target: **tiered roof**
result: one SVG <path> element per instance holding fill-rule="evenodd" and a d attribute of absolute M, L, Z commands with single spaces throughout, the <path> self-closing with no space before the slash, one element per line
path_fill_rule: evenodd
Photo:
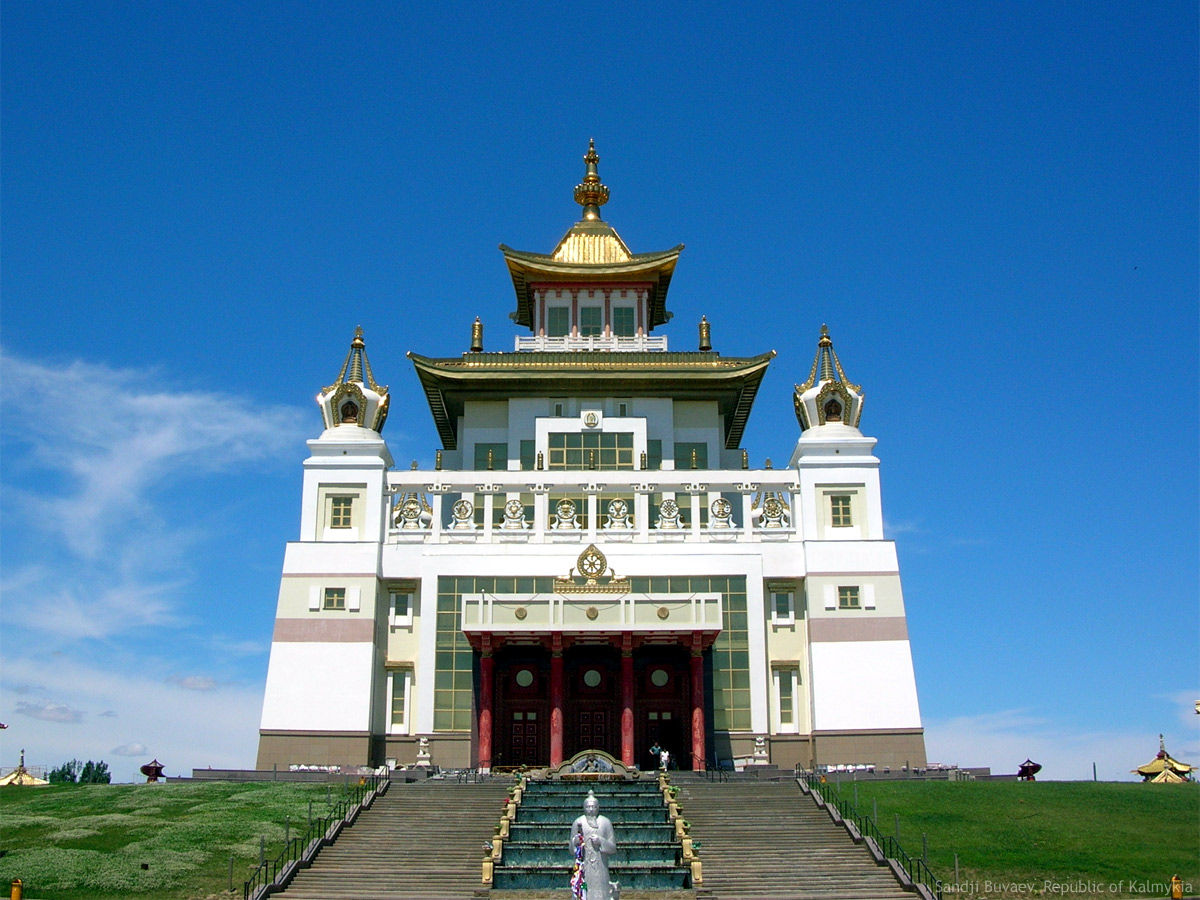
<path fill-rule="evenodd" d="M 604 286 L 639 284 L 647 288 L 649 330 L 668 321 L 672 316 L 666 309 L 666 295 L 677 260 L 683 249 L 682 243 L 667 251 L 633 254 L 613 227 L 601 219 L 599 207 L 609 200 L 609 189 L 600 181 L 594 141 L 590 141 L 584 160 L 587 165 L 584 181 L 575 187 L 575 201 L 583 207 L 582 217 L 565 234 L 550 254 L 517 251 L 504 244 L 499 245 L 512 277 L 518 307 L 509 317 L 517 324 L 533 328 L 533 297 L 530 285 L 577 284 Z"/>

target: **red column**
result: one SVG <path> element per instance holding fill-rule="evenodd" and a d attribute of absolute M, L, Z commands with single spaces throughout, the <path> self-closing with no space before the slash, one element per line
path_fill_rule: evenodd
<path fill-rule="evenodd" d="M 493 729 L 494 659 L 490 647 L 482 652 L 480 663 L 480 689 L 478 722 L 479 736 L 478 740 L 479 758 L 478 764 L 481 769 L 490 769 L 492 762 Z"/>
<path fill-rule="evenodd" d="M 550 725 L 550 766 L 559 766 L 563 761 L 563 746 L 564 724 L 563 706 L 564 684 L 564 674 L 561 639 L 561 635 L 554 635 L 551 658 L 550 687 L 551 718 Z"/>
<path fill-rule="evenodd" d="M 702 652 L 698 646 L 694 646 L 690 660 L 692 709 L 692 748 L 693 770 L 702 772 L 705 767 L 705 758 L 704 681 Z"/>
<path fill-rule="evenodd" d="M 622 638 L 621 665 L 621 686 L 622 698 L 621 731 L 622 762 L 627 766 L 634 766 L 635 759 L 634 736 L 634 677 L 632 647 L 632 634 L 624 634 Z"/>

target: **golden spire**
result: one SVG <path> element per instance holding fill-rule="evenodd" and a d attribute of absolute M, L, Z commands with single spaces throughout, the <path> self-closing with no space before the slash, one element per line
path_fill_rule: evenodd
<path fill-rule="evenodd" d="M 601 182 L 597 169 L 599 158 L 595 150 L 594 139 L 589 139 L 589 152 L 583 158 L 587 166 L 585 176 L 582 182 L 575 187 L 574 194 L 575 202 L 583 206 L 582 219 L 596 221 L 601 219 L 599 208 L 609 200 L 609 189 Z"/>

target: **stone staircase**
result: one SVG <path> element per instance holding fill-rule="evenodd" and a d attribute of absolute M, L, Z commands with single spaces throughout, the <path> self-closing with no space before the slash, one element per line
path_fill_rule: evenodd
<path fill-rule="evenodd" d="M 904 891 L 886 866 L 876 865 L 870 854 L 800 791 L 793 780 L 770 781 L 738 779 L 723 783 L 673 777 L 683 817 L 691 823 L 690 835 L 702 845 L 698 853 L 703 864 L 704 888 L 714 900 L 881 900 L 911 900 L 915 895 Z"/>
<path fill-rule="evenodd" d="M 499 820 L 509 784 L 503 780 L 471 785 L 434 780 L 408 784 L 395 782 L 331 845 L 322 850 L 311 868 L 301 870 L 282 894 L 285 900 L 470 900 L 481 887 L 482 845 L 490 839 Z"/>
<path fill-rule="evenodd" d="M 612 820 L 618 849 L 608 859 L 611 880 L 620 884 L 622 897 L 684 892 L 690 885 L 689 868 L 678 863 L 679 846 L 660 789 L 654 780 L 620 781 L 528 783 L 500 863 L 495 869 L 493 891 L 497 898 L 513 896 L 510 891 L 523 891 L 531 896 L 564 897 L 570 894 L 568 887 L 572 857 L 568 842 L 572 823 L 582 813 L 584 799 L 593 791 L 599 801 L 601 814 Z"/>

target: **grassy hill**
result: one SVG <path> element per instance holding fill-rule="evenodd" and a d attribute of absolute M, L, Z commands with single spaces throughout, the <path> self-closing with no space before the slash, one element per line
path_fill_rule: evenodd
<path fill-rule="evenodd" d="M 923 834 L 927 837 L 930 865 L 946 882 L 946 900 L 1061 896 L 1066 900 L 1166 896 L 1161 886 L 1175 873 L 1191 884 L 1190 895 L 1200 891 L 1200 785 L 1034 782 L 861 782 L 856 785 L 860 812 L 870 815 L 877 803 L 880 829 L 890 834 L 899 813 L 901 840 L 912 855 L 921 855 Z M 266 837 L 268 857 L 283 844 L 285 817 L 290 817 L 294 834 L 306 824 L 310 800 L 314 815 L 324 814 L 327 800 L 341 800 L 340 788 L 322 785 L 196 783 L 157 785 L 64 785 L 33 789 L 0 789 L 0 886 L 20 876 L 25 882 L 27 900 L 108 900 L 126 896 L 162 900 L 208 900 L 228 896 L 230 855 L 234 856 L 236 896 L 259 854 L 259 836 Z M 828 783 L 825 791 L 852 801 L 856 787 L 852 782 Z M 954 883 L 955 853 L 959 864 L 959 881 Z"/>
<path fill-rule="evenodd" d="M 852 801 L 857 790 L 859 812 L 871 816 L 877 804 L 879 828 L 888 835 L 895 832 L 895 814 L 900 814 L 900 841 L 914 857 L 922 854 L 922 833 L 927 838 L 929 866 L 944 880 L 946 897 L 983 898 L 1043 895 L 1073 897 L 1164 897 L 1168 892 L 1157 888 L 1175 874 L 1191 884 L 1189 896 L 1200 892 L 1200 785 L 1069 782 L 845 782 L 827 784 L 828 792 Z M 957 852 L 960 878 L 953 883 Z"/>
<path fill-rule="evenodd" d="M 0 788 L 0 883 L 6 891 L 13 878 L 23 879 L 28 900 L 102 900 L 119 897 L 139 897 L 157 900 L 195 900 L 228 895 L 231 855 L 237 898 L 242 896 L 242 883 L 258 860 L 260 835 L 266 839 L 268 857 L 282 848 L 288 816 L 294 837 L 306 827 L 310 800 L 316 817 L 325 813 L 327 798 L 336 803 L 345 796 L 340 785 L 275 783 L 242 784 L 208 783 L 133 785 L 54 785 L 37 788 Z"/>

